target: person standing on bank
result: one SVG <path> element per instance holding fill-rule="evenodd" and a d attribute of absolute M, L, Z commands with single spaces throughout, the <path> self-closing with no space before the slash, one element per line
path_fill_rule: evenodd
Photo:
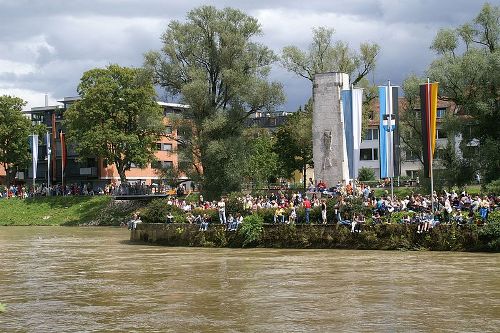
<path fill-rule="evenodd" d="M 305 209 L 305 223 L 309 224 L 310 218 L 311 203 L 307 196 L 306 196 L 303 202 L 303 206 Z"/>
<path fill-rule="evenodd" d="M 322 222 L 323 224 L 327 224 L 327 208 L 326 201 L 323 199 L 321 202 L 321 212 Z"/>
<path fill-rule="evenodd" d="M 225 214 L 225 203 L 224 198 L 221 198 L 217 205 L 218 208 L 219 218 L 220 223 L 226 225 L 227 223 L 226 217 Z"/>

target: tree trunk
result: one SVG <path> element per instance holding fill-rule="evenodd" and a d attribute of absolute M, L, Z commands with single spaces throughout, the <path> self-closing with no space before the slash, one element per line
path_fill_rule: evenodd
<path fill-rule="evenodd" d="M 306 171 L 307 165 L 308 164 L 304 163 L 303 168 L 303 188 L 305 193 L 306 191 L 306 186 L 307 188 L 306 181 Z"/>
<path fill-rule="evenodd" d="M 123 161 L 115 160 L 115 166 L 120 177 L 120 180 L 121 184 L 125 184 L 127 181 L 125 171 L 125 163 L 121 162 Z"/>
<path fill-rule="evenodd" d="M 6 175 L 5 176 L 6 186 L 9 187 L 12 185 L 14 179 L 17 172 L 17 168 L 15 167 L 8 167 L 8 164 L 3 164 L 3 165 L 5 172 Z"/>

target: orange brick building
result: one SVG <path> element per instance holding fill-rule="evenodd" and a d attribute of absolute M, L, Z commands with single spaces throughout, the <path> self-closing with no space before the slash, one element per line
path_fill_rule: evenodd
<path fill-rule="evenodd" d="M 58 105 L 38 107 L 34 107 L 26 113 L 34 123 L 46 125 L 49 135 L 52 152 L 49 164 L 47 158 L 47 148 L 45 137 L 40 138 L 39 152 L 36 179 L 36 184 L 61 184 L 63 179 L 62 174 L 62 157 L 61 142 L 59 134 L 62 129 L 62 122 L 65 110 L 80 97 L 65 97 Z M 100 186 L 111 183 L 120 184 L 120 178 L 113 164 L 105 160 L 94 158 L 89 158 L 83 161 L 78 161 L 78 155 L 70 145 L 66 147 L 66 162 L 64 172 L 64 184 L 71 184 L 91 183 Z M 165 167 L 177 167 L 178 162 L 176 131 L 172 126 L 169 119 L 173 115 L 181 115 L 189 106 L 173 103 L 157 102 L 163 109 L 165 129 L 165 135 L 158 140 L 155 154 L 157 161 Z M 126 173 L 129 183 L 140 183 L 148 185 L 162 182 L 155 168 L 150 165 L 142 169 L 134 166 Z M 26 170 L 18 173 L 16 183 L 26 183 L 31 184 L 33 180 L 33 170 L 31 166 Z M 4 181 L 5 172 L 0 165 L 0 183 Z"/>

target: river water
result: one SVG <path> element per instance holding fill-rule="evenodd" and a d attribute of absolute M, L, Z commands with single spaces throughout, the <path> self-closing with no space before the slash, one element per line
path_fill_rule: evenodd
<path fill-rule="evenodd" d="M 176 248 L 128 244 L 128 230 L 116 228 L 35 227 L 0 227 L 0 302 L 6 305 L 7 311 L 0 314 L 0 332 L 437 332 L 500 332 L 500 255 L 479 253 L 411 252 L 320 250 L 238 249 Z"/>

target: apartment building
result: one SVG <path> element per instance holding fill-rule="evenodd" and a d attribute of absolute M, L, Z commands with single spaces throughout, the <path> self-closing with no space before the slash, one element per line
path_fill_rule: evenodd
<path fill-rule="evenodd" d="M 48 164 L 47 148 L 45 137 L 40 139 L 36 183 L 47 183 L 50 174 L 50 183 L 62 183 L 62 153 L 60 131 L 64 132 L 62 121 L 64 117 L 64 112 L 80 97 L 64 97 L 57 105 L 38 107 L 34 107 L 26 113 L 34 123 L 44 124 L 50 136 L 52 152 L 51 160 Z M 120 178 L 117 171 L 112 162 L 104 159 L 90 158 L 83 160 L 78 159 L 78 155 L 71 145 L 66 145 L 66 158 L 64 172 L 64 182 L 68 184 L 73 183 L 91 183 L 95 185 L 104 185 L 110 183 L 119 183 Z M 186 105 L 173 103 L 157 102 L 163 108 L 165 130 L 164 134 L 157 143 L 156 159 L 165 167 L 174 167 L 178 165 L 176 131 L 170 123 L 169 118 L 175 114 L 181 114 L 189 107 Z M 133 165 L 126 173 L 128 182 L 139 183 L 150 185 L 160 180 L 155 168 L 150 164 L 145 168 L 140 168 Z M 26 171 L 19 173 L 17 181 L 31 183 L 33 178 L 33 169 L 31 165 Z M 50 163 L 50 173 L 47 167 Z"/>
<path fill-rule="evenodd" d="M 376 177 L 378 178 L 380 174 L 379 161 L 379 131 L 378 108 L 378 103 L 375 108 L 374 114 L 369 121 L 367 129 L 363 136 L 360 148 L 360 168 L 363 167 L 373 169 Z M 437 116 L 437 124 L 435 162 L 435 167 L 439 169 L 439 161 L 442 155 L 442 151 L 448 143 L 448 137 L 442 126 L 442 121 L 446 114 L 453 111 L 454 103 L 443 101 L 438 101 Z M 401 142 L 401 176 L 405 176 L 414 179 L 418 176 L 419 171 L 423 168 L 422 164 L 418 158 L 418 154 L 405 147 L 403 142 Z M 400 112 L 402 112 L 401 104 L 404 103 L 404 98 L 400 98 Z M 412 111 L 420 113 L 419 109 Z"/>

